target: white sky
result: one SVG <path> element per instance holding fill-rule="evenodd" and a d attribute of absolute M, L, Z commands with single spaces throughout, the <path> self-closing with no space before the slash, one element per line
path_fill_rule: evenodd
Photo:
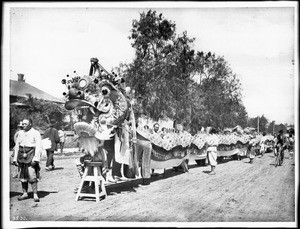
<path fill-rule="evenodd" d="M 296 54 L 295 33 L 295 3 L 291 2 L 281 5 L 273 2 L 271 6 L 242 3 L 238 9 L 235 4 L 222 4 L 223 8 L 217 5 L 196 3 L 179 3 L 171 2 L 160 5 L 156 3 L 151 6 L 151 2 L 135 4 L 84 4 L 29 4 L 11 4 L 8 12 L 10 21 L 8 25 L 9 49 L 8 73 L 11 79 L 17 80 L 17 73 L 24 73 L 26 82 L 56 97 L 61 97 L 66 88 L 60 81 L 68 74 L 72 75 L 75 69 L 79 75 L 88 75 L 90 64 L 89 59 L 96 56 L 102 65 L 109 71 L 121 62 L 131 62 L 135 50 L 131 47 L 129 37 L 133 19 L 139 19 L 139 13 L 152 9 L 163 14 L 164 18 L 174 21 L 176 25 L 176 33 L 180 34 L 186 30 L 189 37 L 195 37 L 194 47 L 196 51 L 211 51 L 217 55 L 224 56 L 241 81 L 243 90 L 243 101 L 249 116 L 254 117 L 264 115 L 270 122 L 274 120 L 278 123 L 294 123 L 297 100 L 297 72 L 292 64 Z"/>

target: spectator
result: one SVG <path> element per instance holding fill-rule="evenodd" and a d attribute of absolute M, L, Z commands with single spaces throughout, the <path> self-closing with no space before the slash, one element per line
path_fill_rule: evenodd
<path fill-rule="evenodd" d="M 63 126 L 61 130 L 58 130 L 58 134 L 60 139 L 59 145 L 60 143 L 60 148 L 61 154 L 63 153 L 64 143 L 65 145 L 66 133 L 64 132 L 64 128 Z"/>
<path fill-rule="evenodd" d="M 18 136 L 16 140 L 16 145 L 14 149 L 15 153 L 13 163 L 19 167 L 19 173 L 18 175 L 21 182 L 23 193 L 22 195 L 18 197 L 18 200 L 23 200 L 28 198 L 28 183 L 31 183 L 32 188 L 33 192 L 34 202 L 40 202 L 38 195 L 37 188 L 37 183 L 39 178 L 39 174 L 40 166 L 39 164 L 41 152 L 41 137 L 39 132 L 32 127 L 32 119 L 23 119 L 24 133 Z"/>
<path fill-rule="evenodd" d="M 54 151 L 58 150 L 57 149 L 57 145 L 60 141 L 59 134 L 58 136 L 58 131 L 55 127 L 56 122 L 54 121 L 56 120 L 51 120 L 49 126 L 44 133 L 43 138 L 44 139 L 48 138 L 51 142 L 51 147 L 48 149 L 46 149 L 47 157 L 46 166 L 45 170 L 48 171 L 54 170 L 55 169 L 54 160 Z"/>

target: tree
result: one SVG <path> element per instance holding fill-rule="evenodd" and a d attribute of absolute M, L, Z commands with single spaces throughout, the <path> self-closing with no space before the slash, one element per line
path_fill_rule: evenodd
<path fill-rule="evenodd" d="M 273 134 L 276 133 L 275 125 L 275 121 L 273 120 L 269 125 L 267 129 L 267 131 L 269 134 Z"/>
<path fill-rule="evenodd" d="M 138 58 L 157 58 L 161 50 L 165 48 L 168 41 L 172 40 L 175 34 L 175 24 L 163 18 L 162 14 L 157 15 L 155 11 L 149 10 L 147 13 L 143 12 L 140 15 L 140 20 L 138 21 L 134 19 L 132 23 L 131 36 L 128 38 L 133 40 L 132 47 L 136 49 L 136 54 Z"/>
<path fill-rule="evenodd" d="M 263 132 L 272 133 L 273 131 L 273 126 L 275 123 L 275 121 L 273 121 L 270 125 L 268 119 L 263 115 L 260 117 L 250 118 L 248 124 L 251 127 L 256 128 L 257 131 L 259 127 L 259 132 Z"/>
<path fill-rule="evenodd" d="M 135 50 L 135 57 L 132 63 L 122 67 L 120 67 L 130 87 L 134 90 L 138 103 L 134 105 L 136 116 L 144 114 L 155 120 L 168 117 L 189 127 L 194 133 L 202 126 L 213 126 L 221 128 L 228 127 L 232 127 L 237 125 L 246 126 L 248 118 L 246 110 L 242 103 L 241 88 L 240 82 L 238 78 L 224 58 L 211 53 L 197 52 L 192 48 L 195 38 L 189 38 L 186 31 L 178 35 L 175 32 L 176 26 L 174 22 L 164 19 L 162 14 L 157 15 L 156 11 L 149 10 L 147 13 L 140 13 L 140 20 L 133 20 L 131 35 L 129 38 L 133 41 L 132 46 Z"/>
<path fill-rule="evenodd" d="M 189 92 L 187 89 L 191 81 L 188 77 L 193 57 L 193 51 L 190 47 L 194 39 L 189 39 L 186 32 L 176 38 L 175 29 L 176 27 L 174 23 L 163 18 L 162 14 L 157 15 L 156 11 L 149 10 L 147 13 L 141 13 L 139 21 L 133 19 L 133 28 L 129 38 L 133 40 L 132 47 L 136 48 L 136 56 L 132 64 L 129 65 L 125 74 L 126 80 L 135 91 L 135 96 L 139 98 L 141 105 L 138 110 L 156 120 L 167 117 L 182 120 L 186 117 L 185 112 L 191 108 L 187 102 L 189 99 Z"/>
<path fill-rule="evenodd" d="M 198 102 L 194 100 L 194 107 L 198 107 L 198 115 L 201 113 L 201 126 L 214 126 L 222 129 L 226 127 L 233 127 L 237 125 L 246 126 L 248 117 L 246 110 L 242 102 L 241 89 L 241 85 L 239 80 L 223 57 L 216 56 L 215 54 L 201 52 L 197 52 L 194 62 L 194 68 L 192 72 L 192 78 L 196 81 L 198 86 L 194 86 L 193 95 L 197 94 Z M 192 120 L 197 120 L 197 118 L 192 118 Z M 195 123 L 195 125 L 199 125 L 199 123 Z"/>
<path fill-rule="evenodd" d="M 10 128 L 10 147 L 14 146 L 13 145 L 13 136 L 16 131 L 18 123 L 26 118 L 32 118 L 35 128 L 42 131 L 46 129 L 49 124 L 51 119 L 56 120 L 57 127 L 65 126 L 65 128 L 70 126 L 70 123 L 66 123 L 64 120 L 66 116 L 70 115 L 70 111 L 67 111 L 62 104 L 52 103 L 54 102 L 34 98 L 31 94 L 28 94 L 28 98 L 22 98 L 17 101 L 26 104 L 29 108 L 23 109 L 25 108 L 19 108 L 11 106 L 10 109 L 10 124 L 9 122 Z"/>
<path fill-rule="evenodd" d="M 267 131 L 267 127 L 266 129 L 268 123 L 268 119 L 263 115 L 259 118 L 259 132 L 265 132 Z"/>

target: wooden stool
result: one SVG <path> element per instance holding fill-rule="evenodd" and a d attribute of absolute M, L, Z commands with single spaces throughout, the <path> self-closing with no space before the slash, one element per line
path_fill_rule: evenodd
<path fill-rule="evenodd" d="M 85 162 L 85 168 L 83 176 L 81 180 L 77 194 L 75 200 L 78 201 L 80 197 L 94 197 L 96 198 L 96 202 L 100 201 L 100 197 L 104 196 L 105 199 L 107 195 L 105 185 L 105 181 L 102 175 L 101 169 L 102 163 L 103 162 Z M 95 194 L 89 193 L 82 193 L 82 189 L 85 181 L 94 182 L 95 186 Z M 99 192 L 99 185 L 101 188 L 101 192 Z M 88 174 L 92 173 L 92 175 Z"/>

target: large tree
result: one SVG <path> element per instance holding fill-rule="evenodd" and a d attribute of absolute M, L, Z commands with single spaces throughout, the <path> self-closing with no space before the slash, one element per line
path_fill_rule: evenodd
<path fill-rule="evenodd" d="M 197 111 L 194 115 L 198 116 L 198 118 L 191 118 L 197 121 L 192 124 L 195 126 L 214 126 L 222 129 L 226 127 L 233 127 L 237 125 L 246 126 L 247 122 L 247 112 L 242 102 L 241 85 L 239 80 L 236 74 L 234 74 L 230 66 L 224 58 L 210 53 L 212 52 L 205 53 L 201 52 L 197 52 L 194 61 L 194 68 L 192 72 L 192 78 L 197 82 L 194 88 L 193 93 L 199 101 L 193 101 L 194 105 L 197 109 Z"/>
<path fill-rule="evenodd" d="M 130 38 L 133 40 L 132 47 L 136 48 L 136 55 L 133 63 L 129 65 L 126 79 L 130 86 L 135 89 L 135 96 L 140 98 L 139 100 L 141 104 L 140 111 L 154 119 L 169 117 L 175 119 L 183 119 L 187 116 L 185 114 L 190 107 L 187 102 L 189 99 L 188 85 L 190 84 L 189 74 L 193 52 L 191 45 L 194 39 L 188 38 L 186 31 L 182 35 L 176 36 L 175 29 L 176 27 L 174 23 L 163 18 L 162 14 L 157 15 L 156 11 L 149 10 L 147 13 L 140 13 L 140 20 L 133 20 L 133 27 Z"/>
<path fill-rule="evenodd" d="M 185 30 L 182 34 L 176 35 L 175 31 L 176 27 L 175 23 L 163 18 L 162 14 L 158 14 L 154 11 L 149 10 L 140 14 L 140 19 L 133 21 L 130 39 L 133 41 L 132 46 L 135 50 L 135 57 L 132 63 L 126 66 L 125 71 L 123 65 L 121 67 L 129 85 L 135 92 L 135 96 L 139 102 L 135 105 L 137 116 L 144 113 L 154 119 L 169 117 L 183 124 L 189 124 L 191 131 L 196 132 L 201 126 L 232 127 L 237 125 L 246 126 L 247 120 L 247 113 L 241 99 L 241 85 L 238 78 L 224 58 L 210 53 L 196 52 L 192 49 L 195 38 L 189 38 Z"/>

